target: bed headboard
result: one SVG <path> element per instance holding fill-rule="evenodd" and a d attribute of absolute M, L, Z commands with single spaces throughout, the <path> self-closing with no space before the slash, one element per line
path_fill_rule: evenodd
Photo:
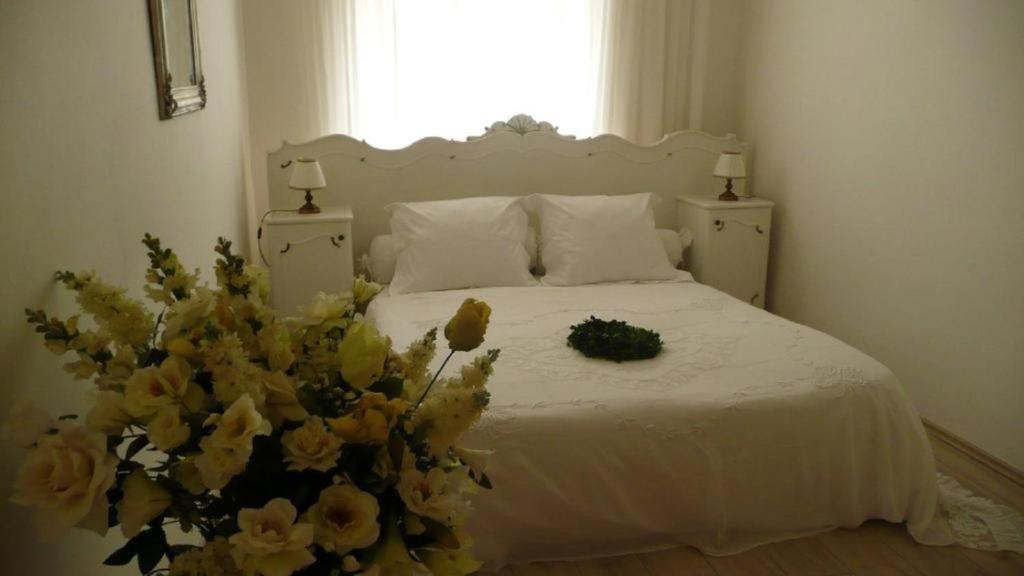
<path fill-rule="evenodd" d="M 506 122 L 496 122 L 481 136 L 459 141 L 433 137 L 422 139 L 403 149 L 381 150 L 345 135 L 331 135 L 301 144 L 286 143 L 268 154 L 268 185 L 270 208 L 294 208 L 300 206 L 302 194 L 287 187 L 292 162 L 299 157 L 319 158 L 328 186 L 314 194 L 320 206 L 351 205 L 355 214 L 353 247 L 355 256 L 365 253 L 373 236 L 389 232 L 389 217 L 383 208 L 391 202 L 448 199 L 475 196 L 524 196 L 534 193 L 571 194 L 623 194 L 653 191 L 664 200 L 655 208 L 658 227 L 676 228 L 676 196 L 681 193 L 712 193 L 724 185 L 712 177 L 714 164 L 722 150 L 740 151 L 749 160 L 749 145 L 738 141 L 733 133 L 720 138 L 698 131 L 674 132 L 653 145 L 637 145 L 612 134 L 583 139 L 561 134 L 548 122 L 537 122 L 527 115 L 518 115 Z M 737 192 L 742 193 L 745 181 L 738 182 Z"/>

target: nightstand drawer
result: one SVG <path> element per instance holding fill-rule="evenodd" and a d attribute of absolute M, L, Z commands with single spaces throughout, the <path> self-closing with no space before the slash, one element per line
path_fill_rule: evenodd
<path fill-rule="evenodd" d="M 736 202 L 720 202 L 712 198 L 700 197 L 679 197 L 678 220 L 680 227 L 689 229 L 693 236 L 693 243 L 684 262 L 697 281 L 714 287 L 755 306 L 764 307 L 770 235 L 772 203 L 761 199 L 749 199 Z"/>
<path fill-rule="evenodd" d="M 285 316 L 297 314 L 299 308 L 308 306 L 317 292 L 334 293 L 351 293 L 353 281 L 353 264 L 351 212 L 346 209 L 325 209 L 324 213 L 299 217 L 291 216 L 267 221 L 265 250 L 270 263 L 271 299 L 273 307 Z M 348 218 L 339 217 L 339 210 L 343 210 L 342 215 L 347 214 Z"/>

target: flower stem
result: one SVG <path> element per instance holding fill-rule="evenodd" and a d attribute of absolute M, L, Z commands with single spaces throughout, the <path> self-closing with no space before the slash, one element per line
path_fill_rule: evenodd
<path fill-rule="evenodd" d="M 421 404 L 444 369 L 446 365 L 456 351 L 451 350 L 443 362 L 441 366 L 434 375 L 431 381 L 413 408 L 414 411 Z"/>

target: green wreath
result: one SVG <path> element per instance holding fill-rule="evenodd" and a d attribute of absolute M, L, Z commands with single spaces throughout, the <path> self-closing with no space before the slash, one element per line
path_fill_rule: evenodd
<path fill-rule="evenodd" d="M 628 360 L 647 359 L 655 357 L 662 350 L 662 342 L 659 334 L 650 330 L 633 326 L 618 320 L 605 321 L 591 316 L 588 320 L 572 326 L 566 344 L 592 358 L 602 358 L 619 362 Z"/>

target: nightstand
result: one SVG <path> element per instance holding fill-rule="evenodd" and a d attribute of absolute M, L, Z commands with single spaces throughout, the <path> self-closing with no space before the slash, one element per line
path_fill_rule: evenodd
<path fill-rule="evenodd" d="M 265 248 L 270 267 L 272 306 L 285 316 L 296 314 L 299 306 L 308 306 L 317 292 L 334 293 L 351 292 L 354 277 L 353 268 L 352 231 L 353 214 L 350 207 L 326 208 L 318 214 L 274 213 L 268 218 L 265 227 Z"/>
<path fill-rule="evenodd" d="M 692 232 L 693 242 L 686 255 L 684 262 L 697 281 L 709 285 L 756 306 L 764 309 L 771 219 L 773 202 L 758 198 L 743 198 L 734 202 L 719 201 L 715 196 L 682 195 L 677 198 L 678 225 Z"/>

